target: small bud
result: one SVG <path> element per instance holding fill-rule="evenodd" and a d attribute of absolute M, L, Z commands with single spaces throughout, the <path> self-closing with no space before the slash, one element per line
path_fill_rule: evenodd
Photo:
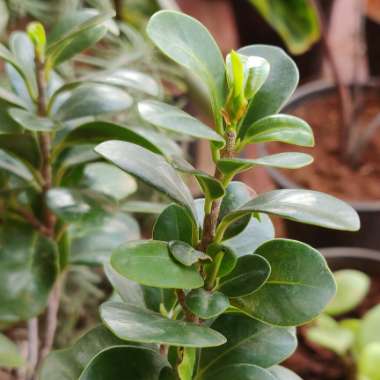
<path fill-rule="evenodd" d="M 35 48 L 36 52 L 37 55 L 40 60 L 43 60 L 45 54 L 46 40 L 46 35 L 45 30 L 42 24 L 38 22 L 30 22 L 27 27 L 27 31 L 28 35 L 32 42 Z"/>

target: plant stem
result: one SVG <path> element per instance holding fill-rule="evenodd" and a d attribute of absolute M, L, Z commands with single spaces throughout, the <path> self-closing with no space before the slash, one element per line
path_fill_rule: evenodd
<path fill-rule="evenodd" d="M 38 361 L 39 343 L 38 324 L 38 318 L 36 317 L 28 321 L 27 327 L 28 333 L 28 361 L 29 367 L 27 373 L 27 379 L 34 379 L 34 375 L 35 371 Z"/>
<path fill-rule="evenodd" d="M 114 6 L 116 14 L 115 16 L 116 20 L 121 21 L 123 20 L 123 0 L 114 0 Z"/>
<path fill-rule="evenodd" d="M 176 293 L 178 300 L 178 301 L 182 308 L 185 315 L 186 320 L 194 323 L 199 324 L 199 318 L 190 311 L 187 306 L 185 302 L 185 296 L 186 298 L 185 292 L 181 289 L 176 289 Z"/>

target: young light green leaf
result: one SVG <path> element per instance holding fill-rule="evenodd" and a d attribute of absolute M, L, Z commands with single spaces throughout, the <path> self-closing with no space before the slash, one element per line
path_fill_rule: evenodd
<path fill-rule="evenodd" d="M 224 106 L 225 100 L 225 70 L 223 57 L 216 43 L 205 27 L 197 20 L 187 15 L 173 11 L 160 11 L 151 17 L 147 27 L 147 33 L 152 40 L 161 51 L 175 61 L 189 70 L 196 75 L 207 85 L 211 100 L 213 110 L 217 123 L 221 123 L 220 109 Z"/>
<path fill-rule="evenodd" d="M 191 266 L 199 261 L 206 261 L 212 259 L 204 253 L 195 249 L 190 245 L 182 241 L 175 240 L 169 242 L 168 246 L 171 254 L 175 260 L 183 265 L 187 266 Z"/>
<path fill-rule="evenodd" d="M 232 305 L 251 316 L 266 323 L 281 326 L 293 326 L 305 323 L 316 317 L 326 306 L 335 294 L 336 288 L 333 276 L 324 258 L 318 251 L 307 245 L 293 240 L 281 239 L 275 239 L 264 243 L 254 253 L 264 257 L 269 263 L 272 270 L 269 279 L 257 292 L 245 297 L 233 299 Z"/>
<path fill-rule="evenodd" d="M 100 309 L 101 318 L 108 327 L 115 335 L 124 340 L 130 340 L 136 342 L 147 343 L 168 344 L 172 346 L 189 347 L 209 347 L 218 346 L 224 344 L 226 340 L 223 335 L 209 328 L 178 320 L 171 320 L 163 317 L 159 314 L 148 310 L 124 303 L 109 302 L 102 305 Z"/>
<path fill-rule="evenodd" d="M 256 94 L 264 84 L 268 77 L 270 70 L 270 66 L 268 61 L 264 58 L 257 56 L 249 56 L 241 55 L 244 65 L 245 75 L 244 92 L 245 96 L 248 100 L 254 97 Z"/>
<path fill-rule="evenodd" d="M 16 368 L 20 367 L 24 364 L 24 360 L 21 354 L 18 349 L 17 345 L 15 344 L 9 339 L 4 335 L 0 333 L 0 367 L 11 368 Z"/>
<path fill-rule="evenodd" d="M 204 376 L 210 380 L 215 378 L 211 377 L 211 372 L 228 365 L 237 365 L 247 363 L 266 368 L 274 365 L 282 361 L 293 353 L 297 344 L 295 333 L 295 329 L 273 327 L 241 314 L 231 313 L 233 314 L 223 314 L 212 324 L 212 328 L 224 335 L 227 339 L 227 343 L 218 348 L 203 349 L 200 356 L 200 361 L 199 370 L 196 378 L 203 379 Z"/>
<path fill-rule="evenodd" d="M 174 169 L 164 158 L 136 145 L 127 142 L 119 141 L 108 141 L 99 145 L 95 148 L 96 152 L 122 169 L 163 193 L 175 201 L 184 206 L 195 216 L 195 208 L 192 196 L 188 188 Z"/>
<path fill-rule="evenodd" d="M 115 250 L 112 255 L 111 260 L 112 267 L 119 273 L 129 279 L 148 286 L 164 288 L 170 288 L 187 289 L 198 288 L 203 285 L 203 279 L 195 268 L 177 264 L 170 254 L 167 243 L 154 240 L 148 240 L 146 241 L 138 241 L 126 243 Z M 156 268 L 160 268 L 159 272 Z"/>
<path fill-rule="evenodd" d="M 40 22 L 32 22 L 28 24 L 27 28 L 27 32 L 29 37 L 33 43 L 34 46 L 38 56 L 40 60 L 43 60 L 44 58 L 46 42 L 46 35 L 45 30 L 43 26 Z"/>
<path fill-rule="evenodd" d="M 259 143 L 277 141 L 289 144 L 310 147 L 314 146 L 314 136 L 311 127 L 303 120 L 297 117 L 289 115 L 279 114 L 265 117 L 253 123 L 247 130 L 243 141 L 243 145 L 254 143 Z"/>
<path fill-rule="evenodd" d="M 337 293 L 333 300 L 327 307 L 325 311 L 332 316 L 346 313 L 356 308 L 364 299 L 368 293 L 370 285 L 370 280 L 369 276 L 362 272 L 355 270 L 345 269 L 347 270 L 340 270 L 333 273 L 337 284 Z"/>
<path fill-rule="evenodd" d="M 188 348 L 188 347 L 183 349 L 182 353 L 182 357 L 181 361 L 178 365 L 177 370 L 179 378 L 179 380 L 192 380 L 193 376 L 194 366 L 196 362 L 197 351 L 193 348 Z M 160 379 L 161 380 L 161 376 Z"/>
<path fill-rule="evenodd" d="M 214 318 L 223 313 L 230 305 L 227 296 L 220 292 L 216 291 L 212 292 L 202 288 L 193 290 L 187 294 L 185 301 L 186 305 L 190 311 L 202 319 L 207 319 Z"/>
<path fill-rule="evenodd" d="M 257 255 L 248 255 L 239 258 L 233 271 L 226 276 L 222 278 L 220 285 L 219 290 L 229 297 L 235 297 L 246 296 L 259 290 L 263 286 L 270 276 L 271 268 L 269 262 L 264 257 Z"/>
<path fill-rule="evenodd" d="M 197 119 L 180 109 L 156 100 L 146 100 L 138 103 L 138 110 L 142 118 L 148 122 L 158 127 L 178 133 L 188 135 L 197 138 L 211 141 L 216 147 L 221 148 L 223 147 L 225 143 L 224 138 L 209 127 L 201 122 Z"/>
<path fill-rule="evenodd" d="M 359 348 L 362 349 L 367 345 L 374 343 L 380 343 L 380 331 L 378 327 L 380 322 L 380 305 L 377 305 L 367 312 L 364 316 L 358 332 L 358 340 Z"/>
<path fill-rule="evenodd" d="M 363 380 L 367 379 L 370 380 L 380 380 L 379 366 L 380 356 L 380 342 L 376 342 L 370 344 L 365 347 L 359 358 L 359 372 L 362 377 L 363 375 Z"/>
<path fill-rule="evenodd" d="M 260 45 L 250 45 L 238 50 L 238 53 L 247 56 L 258 56 L 264 58 L 269 62 L 270 68 L 270 72 L 268 77 L 264 84 L 251 101 L 248 107 L 248 111 L 244 119 L 239 127 L 239 137 L 243 138 L 248 128 L 256 121 L 270 115 L 278 113 L 297 87 L 299 76 L 297 66 L 289 56 L 280 48 L 272 46 Z"/>

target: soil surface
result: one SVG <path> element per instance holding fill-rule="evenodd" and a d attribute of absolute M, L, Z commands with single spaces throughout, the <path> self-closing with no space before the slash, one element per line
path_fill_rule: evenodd
<path fill-rule="evenodd" d="M 314 158 L 314 163 L 302 169 L 282 171 L 287 177 L 303 187 L 328 193 L 349 201 L 365 201 L 380 200 L 380 127 L 369 145 L 364 151 L 361 162 L 357 168 L 350 167 L 341 157 L 339 153 L 339 138 L 340 116 L 337 98 L 335 94 L 327 94 L 320 98 L 310 99 L 306 103 L 286 112 L 297 116 L 307 121 L 313 129 L 316 141 L 315 148 L 303 148 L 280 143 L 268 144 L 267 148 L 271 154 L 286 151 L 299 151 L 311 154 Z M 370 120 L 380 112 L 380 89 L 370 89 L 361 92 L 357 106 L 357 125 L 364 130 Z"/>
<path fill-rule="evenodd" d="M 306 340 L 306 335 L 307 325 L 298 329 L 299 346 L 295 354 L 284 363 L 286 367 L 290 368 L 305 380 L 347 380 L 349 379 L 345 365 L 337 355 Z M 339 319 L 354 318 L 360 318 L 369 310 L 376 305 L 380 303 L 380 277 L 371 277 L 371 287 L 369 293 L 366 298 L 359 307 L 352 312 L 341 316 Z"/>

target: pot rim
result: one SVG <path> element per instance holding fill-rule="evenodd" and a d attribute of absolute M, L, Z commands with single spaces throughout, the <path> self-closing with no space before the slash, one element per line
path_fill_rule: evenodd
<path fill-rule="evenodd" d="M 324 80 L 316 80 L 300 86 L 295 92 L 287 104 L 282 108 L 285 112 L 291 108 L 300 104 L 321 94 L 332 91 L 336 87 L 334 83 Z M 270 175 L 282 188 L 299 189 L 303 188 L 294 181 L 290 179 L 284 174 L 277 169 L 269 167 L 265 167 Z M 376 212 L 380 211 L 380 200 L 367 201 L 345 200 L 348 203 L 355 209 L 360 212 Z M 261 157 L 269 154 L 266 148 L 266 144 L 258 144 L 258 155 Z M 379 87 L 380 81 L 375 79 L 371 79 L 366 83 L 361 85 L 365 87 Z"/>
<path fill-rule="evenodd" d="M 349 259 L 366 260 L 375 261 L 380 263 L 380 252 L 370 249 L 365 248 L 353 247 L 337 246 L 339 247 L 332 247 L 320 248 L 318 249 L 323 255 L 327 260 L 332 259 L 339 258 L 343 259 L 345 258 Z"/>

